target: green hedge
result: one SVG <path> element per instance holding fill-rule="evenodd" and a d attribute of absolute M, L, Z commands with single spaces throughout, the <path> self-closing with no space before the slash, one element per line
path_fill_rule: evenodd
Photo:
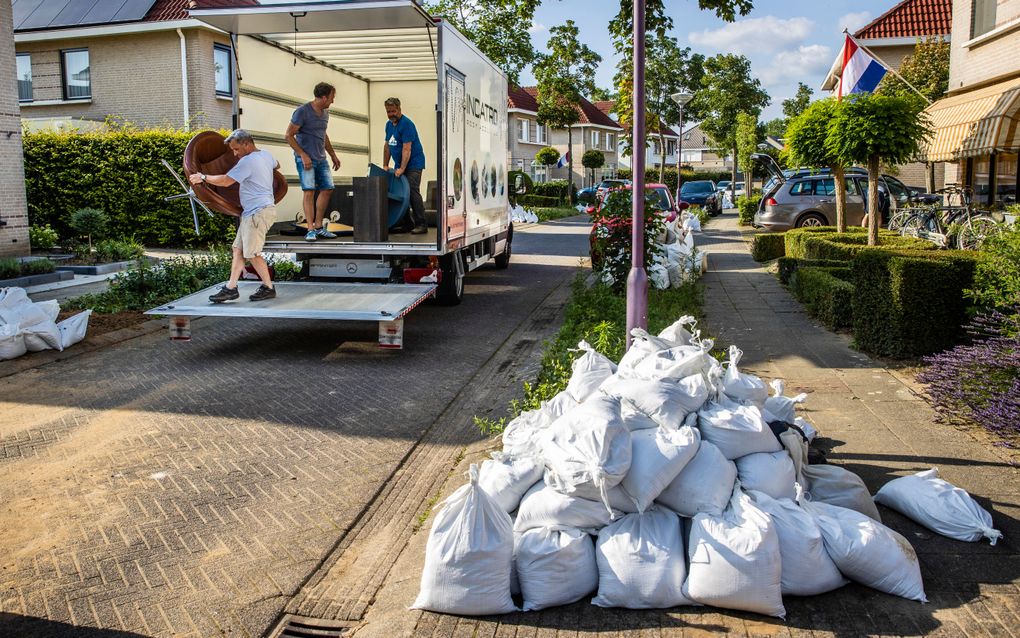
<path fill-rule="evenodd" d="M 163 197 L 181 192 L 180 186 L 158 161 L 165 158 L 173 167 L 181 167 L 184 148 L 194 133 L 169 130 L 74 133 L 46 131 L 26 133 L 23 138 L 26 188 L 30 224 L 38 226 L 49 224 L 62 238 L 75 236 L 69 225 L 70 216 L 76 210 L 89 207 L 103 210 L 112 218 L 105 234 L 113 239 L 132 239 L 148 246 L 186 247 L 228 242 L 234 238 L 233 219 L 222 215 L 208 216 L 202 211 L 199 216 L 201 235 L 195 236 L 191 211 L 186 201 L 163 202 Z"/>
<path fill-rule="evenodd" d="M 682 171 L 683 181 L 708 180 L 716 181 L 732 179 L 730 171 L 686 171 Z M 677 171 L 675 167 L 668 167 L 664 170 L 662 182 L 667 185 L 674 193 L 677 188 Z M 645 168 L 645 183 L 660 183 L 658 168 Z M 622 168 L 617 170 L 617 177 L 623 179 L 632 179 L 632 170 L 628 168 Z"/>
<path fill-rule="evenodd" d="M 528 206 L 547 207 L 558 207 L 562 202 L 561 198 L 528 194 L 527 194 L 518 198 L 518 202 L 522 205 Z"/>
<path fill-rule="evenodd" d="M 536 196 L 548 197 L 557 199 L 562 203 L 568 202 L 568 184 L 567 180 L 550 180 L 552 181 L 541 183 L 535 183 L 530 193 Z M 574 185 L 573 190 L 576 197 L 577 188 Z"/>
<path fill-rule="evenodd" d="M 764 262 L 785 256 L 785 239 L 783 235 L 779 233 L 762 233 L 754 236 L 752 240 L 751 254 L 755 261 L 760 262 Z"/>
<path fill-rule="evenodd" d="M 777 262 L 778 266 L 778 276 L 782 284 L 789 284 L 794 273 L 801 267 L 849 267 L 849 262 L 838 260 L 812 260 L 800 259 L 792 257 L 780 257 Z"/>
<path fill-rule="evenodd" d="M 804 303 L 810 315 L 816 318 L 832 330 L 849 328 L 853 325 L 852 304 L 855 285 L 845 280 L 851 276 L 851 268 L 841 267 L 802 267 L 797 270 L 791 280 L 791 286 L 797 299 Z"/>
<path fill-rule="evenodd" d="M 959 343 L 964 334 L 963 326 L 967 319 L 967 303 L 964 298 L 964 290 L 972 286 L 976 262 L 979 256 L 970 251 L 891 251 L 872 248 L 861 250 L 853 261 L 853 323 L 855 343 L 861 350 L 882 356 L 911 357 L 942 351 Z"/>
<path fill-rule="evenodd" d="M 785 234 L 785 256 L 807 259 L 839 260 L 850 261 L 862 250 L 867 249 L 867 229 L 859 227 L 849 227 L 845 233 L 837 233 L 834 227 L 813 227 L 788 230 Z M 934 244 L 925 240 L 901 236 L 897 233 L 886 230 L 879 230 L 879 245 L 882 249 L 935 250 Z"/>
<path fill-rule="evenodd" d="M 749 196 L 745 195 L 737 198 L 738 218 L 739 225 L 752 225 L 762 197 L 761 195 L 757 195 Z"/>

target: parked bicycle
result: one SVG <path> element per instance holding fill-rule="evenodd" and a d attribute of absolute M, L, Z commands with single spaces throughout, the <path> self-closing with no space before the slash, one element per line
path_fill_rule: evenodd
<path fill-rule="evenodd" d="M 890 220 L 888 227 L 892 230 L 898 230 L 902 236 L 918 237 L 930 241 L 943 248 L 956 248 L 968 250 L 979 249 L 986 237 L 998 231 L 999 223 L 986 211 L 978 210 L 973 207 L 973 191 L 968 187 L 952 183 L 936 192 L 940 197 L 931 203 L 909 207 L 897 212 Z"/>

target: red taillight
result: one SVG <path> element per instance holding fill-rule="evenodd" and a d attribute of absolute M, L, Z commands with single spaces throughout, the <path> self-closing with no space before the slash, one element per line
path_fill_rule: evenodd
<path fill-rule="evenodd" d="M 593 206 L 589 206 L 586 208 L 586 212 L 589 214 L 593 213 L 595 211 L 595 207 Z"/>
<path fill-rule="evenodd" d="M 775 199 L 771 197 L 766 200 L 766 205 L 769 206 L 776 206 L 778 205 Z"/>

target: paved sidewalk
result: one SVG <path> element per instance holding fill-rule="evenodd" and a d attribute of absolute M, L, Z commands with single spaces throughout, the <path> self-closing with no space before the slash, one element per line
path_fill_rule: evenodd
<path fill-rule="evenodd" d="M 993 515 L 996 525 L 1006 536 L 995 548 L 983 543 L 962 543 L 938 536 L 881 507 L 884 521 L 909 539 L 919 554 L 929 604 L 922 605 L 852 584 L 826 595 L 806 598 L 786 597 L 787 622 L 752 614 L 712 609 L 681 608 L 651 611 L 606 610 L 592 606 L 587 600 L 551 610 L 477 619 L 406 610 L 417 594 L 429 524 L 410 540 L 355 634 L 360 638 L 402 636 L 639 636 L 702 636 L 712 634 L 806 636 L 919 635 L 956 636 L 1020 636 L 1020 557 L 1015 544 L 1020 532 L 1020 472 L 987 443 L 966 432 L 934 424 L 932 410 L 899 375 L 850 347 L 847 337 L 831 334 L 811 320 L 776 280 L 751 259 L 733 213 L 715 219 L 698 240 L 709 253 L 709 272 L 705 275 L 707 331 L 744 349 L 743 369 L 767 378 L 780 377 L 787 380 L 787 393 L 809 392 L 805 414 L 819 429 L 830 460 L 860 474 L 873 492 L 893 477 L 937 466 L 944 478 L 970 491 Z M 471 447 L 443 490 L 444 497 L 463 483 L 468 463 L 481 461 L 499 442 L 491 441 Z"/>

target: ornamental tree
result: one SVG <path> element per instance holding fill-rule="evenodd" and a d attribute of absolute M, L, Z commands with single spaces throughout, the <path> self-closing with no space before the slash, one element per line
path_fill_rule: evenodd
<path fill-rule="evenodd" d="M 537 152 L 535 156 L 535 161 L 539 164 L 545 166 L 556 164 L 560 157 L 560 153 L 555 147 L 544 147 Z"/>
<path fill-rule="evenodd" d="M 581 162 L 583 166 L 591 171 L 592 184 L 595 182 L 595 170 L 604 166 L 605 164 L 605 157 L 602 151 L 594 149 L 588 149 L 582 156 Z"/>
<path fill-rule="evenodd" d="M 846 232 L 846 219 L 845 215 L 846 201 L 845 163 L 831 150 L 828 142 L 830 122 L 834 119 L 845 102 L 829 98 L 815 101 L 803 113 L 789 121 L 785 137 L 791 166 L 827 167 L 831 169 L 835 184 L 836 222 L 838 232 Z"/>

